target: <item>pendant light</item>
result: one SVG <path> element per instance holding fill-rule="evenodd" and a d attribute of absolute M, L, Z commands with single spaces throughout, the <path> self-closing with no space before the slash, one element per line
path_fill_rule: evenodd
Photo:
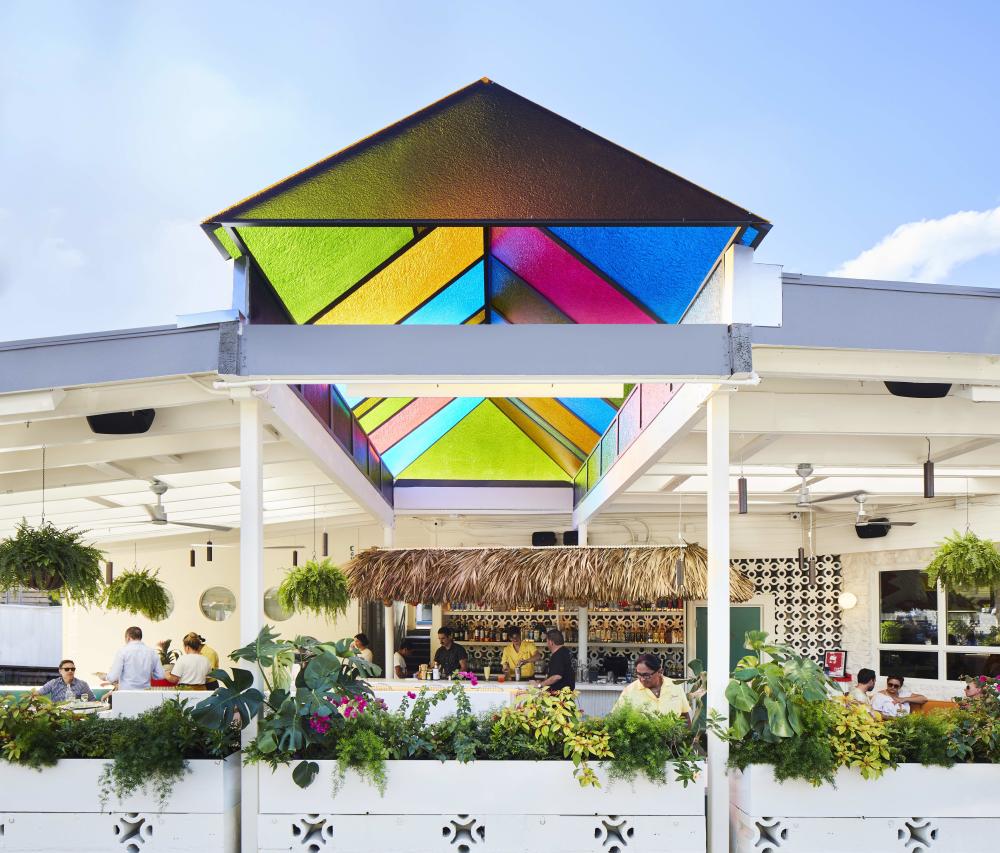
<path fill-rule="evenodd" d="M 325 558 L 329 556 L 329 539 L 328 534 L 326 530 L 324 530 L 322 536 L 322 556 Z"/>
<path fill-rule="evenodd" d="M 292 566 L 297 568 L 298 564 L 298 550 L 292 550 Z"/>
<path fill-rule="evenodd" d="M 741 465 L 740 476 L 737 481 L 738 489 L 738 514 L 744 515 L 748 513 L 748 496 L 747 481 L 744 475 L 744 461 L 741 455 Z"/>
<path fill-rule="evenodd" d="M 807 581 L 809 586 L 815 587 L 818 581 L 817 574 L 817 561 L 814 550 L 813 536 L 814 518 L 811 511 L 809 514 L 809 529 L 807 534 L 809 547 L 809 555 L 807 559 Z"/>
<path fill-rule="evenodd" d="M 928 450 L 927 460 L 923 463 L 923 494 L 924 498 L 931 498 L 935 497 L 934 467 L 934 463 L 931 459 L 931 445 L 929 437 L 927 438 Z"/>
<path fill-rule="evenodd" d="M 190 567 L 193 568 L 196 566 L 196 553 L 193 547 L 190 551 L 189 557 Z"/>
<path fill-rule="evenodd" d="M 212 540 L 207 540 L 206 545 L 206 558 L 207 562 L 213 562 L 213 544 Z"/>
<path fill-rule="evenodd" d="M 107 585 L 111 584 L 113 580 L 113 561 L 107 561 L 105 568 L 105 581 Z"/>

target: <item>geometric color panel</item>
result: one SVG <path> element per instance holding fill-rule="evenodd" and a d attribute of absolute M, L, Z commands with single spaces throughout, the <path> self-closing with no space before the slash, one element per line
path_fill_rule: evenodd
<path fill-rule="evenodd" d="M 692 227 L 675 228 L 663 227 L 552 227 L 550 231 L 651 309 L 665 322 L 674 323 L 678 321 L 717 259 L 736 233 L 732 227 Z"/>
<path fill-rule="evenodd" d="M 490 289 L 492 317 L 500 316 L 510 323 L 519 324 L 554 324 L 569 323 L 573 321 L 515 273 L 494 257 L 490 264 Z"/>
<path fill-rule="evenodd" d="M 385 451 L 381 450 L 383 463 L 396 476 L 436 442 L 477 406 L 481 403 L 483 398 L 456 398 L 397 441 Z"/>
<path fill-rule="evenodd" d="M 439 398 L 424 397 L 413 399 L 402 407 L 397 414 L 371 432 L 370 439 L 378 451 L 383 454 L 447 406 L 451 398 Z"/>
<path fill-rule="evenodd" d="M 455 325 L 462 324 L 483 307 L 485 290 L 484 281 L 484 262 L 480 259 L 475 265 L 404 320 L 403 324 L 424 324 Z"/>
<path fill-rule="evenodd" d="M 601 398 L 558 398 L 559 402 L 587 424 L 598 434 L 603 434 L 614 417 L 616 409 Z"/>
<path fill-rule="evenodd" d="M 571 475 L 576 473 L 582 462 L 581 455 L 566 442 L 560 440 L 551 428 L 529 410 L 522 409 L 510 398 L 491 398 L 491 402 L 565 471 Z"/>
<path fill-rule="evenodd" d="M 360 415 L 355 412 L 362 427 L 369 436 L 377 428 L 411 402 L 411 398 L 403 397 L 401 398 L 385 398 L 381 400 L 373 407 Z"/>
<path fill-rule="evenodd" d="M 374 269 L 413 239 L 412 227 L 371 228 L 345 227 L 278 227 L 256 228 L 249 227 L 237 230 L 239 235 L 284 303 L 296 323 L 306 323 Z"/>
<path fill-rule="evenodd" d="M 534 228 L 501 227 L 491 229 L 491 253 L 560 310 L 578 323 L 626 323 L 645 324 L 657 322 L 656 318 L 609 282 L 584 264 L 569 251 L 555 242 L 541 230 Z"/>
<path fill-rule="evenodd" d="M 569 481 L 569 475 L 548 456 L 489 400 L 485 400 L 396 477 L 400 479 L 461 480 Z"/>
<path fill-rule="evenodd" d="M 588 455 L 600 438 L 600 431 L 594 429 L 559 401 L 552 398 L 517 398 L 516 404 L 531 411 L 550 425 L 582 452 Z"/>
<path fill-rule="evenodd" d="M 433 229 L 366 281 L 364 285 L 349 293 L 314 322 L 318 324 L 394 324 L 399 322 L 472 266 L 483 255 L 482 228 L 443 227 Z"/>

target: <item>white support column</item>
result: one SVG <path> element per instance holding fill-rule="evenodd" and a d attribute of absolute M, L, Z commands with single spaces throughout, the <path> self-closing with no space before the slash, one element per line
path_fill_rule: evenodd
<path fill-rule="evenodd" d="M 248 393 L 240 401 L 240 640 L 242 645 L 252 642 L 258 634 L 262 625 L 263 580 L 263 442 L 262 437 L 263 415 L 260 401 Z M 259 805 L 256 768 L 243 766 L 242 770 L 241 821 L 241 850 L 245 853 L 256 853 Z M 255 736 L 257 726 L 255 720 L 242 733 L 243 747 Z M 253 666 L 256 684 L 260 686 L 260 670 Z"/>
<path fill-rule="evenodd" d="M 577 670 L 585 672 L 588 666 L 588 633 L 589 625 L 588 610 L 586 606 L 581 606 L 578 611 L 578 636 L 577 659 Z M 588 544 L 588 523 L 582 523 L 577 526 L 578 540 L 578 545 L 585 548 Z"/>
<path fill-rule="evenodd" d="M 709 400 L 707 406 L 707 472 L 708 476 L 707 513 L 708 584 L 707 599 L 707 669 L 708 681 L 707 708 L 728 717 L 728 707 L 725 694 L 729 673 L 730 619 L 729 561 L 730 549 L 729 524 L 729 429 L 730 395 L 725 391 L 717 391 Z M 728 745 L 714 734 L 708 734 L 708 853 L 729 853 L 729 785 L 726 773 Z"/>
<path fill-rule="evenodd" d="M 383 674 L 386 679 L 394 676 L 393 665 L 393 659 L 395 651 L 395 611 L 394 602 L 384 606 L 385 636 L 384 640 L 385 670 Z M 386 525 L 383 529 L 383 547 L 388 549 L 393 547 L 394 535 L 394 528 Z"/>

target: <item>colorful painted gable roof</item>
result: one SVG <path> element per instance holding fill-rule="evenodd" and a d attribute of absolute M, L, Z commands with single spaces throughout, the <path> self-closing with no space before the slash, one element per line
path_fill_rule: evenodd
<path fill-rule="evenodd" d="M 203 228 L 228 257 L 245 258 L 250 270 L 250 323 L 339 324 L 677 323 L 726 249 L 735 242 L 756 247 L 771 226 L 766 220 L 608 141 L 488 80 L 482 80 L 205 220 Z M 335 393 L 396 479 L 439 480 L 570 481 L 608 428 L 621 401 L 532 399 L 345 399 Z"/>

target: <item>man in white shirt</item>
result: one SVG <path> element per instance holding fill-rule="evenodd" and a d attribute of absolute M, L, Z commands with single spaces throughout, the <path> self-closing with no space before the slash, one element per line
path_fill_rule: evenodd
<path fill-rule="evenodd" d="M 902 676 L 888 675 L 886 689 L 878 693 L 872 693 L 871 707 L 885 717 L 895 717 L 908 715 L 911 711 L 911 705 L 921 705 L 927 701 L 927 697 L 920 694 L 915 694 L 903 687 L 904 678 Z"/>
<path fill-rule="evenodd" d="M 105 680 L 116 684 L 118 690 L 149 690 L 151 678 L 164 679 L 165 675 L 157 652 L 142 642 L 142 630 L 134 626 L 128 628 L 125 633 L 126 645 L 117 652 L 111 668 L 105 676 Z"/>

